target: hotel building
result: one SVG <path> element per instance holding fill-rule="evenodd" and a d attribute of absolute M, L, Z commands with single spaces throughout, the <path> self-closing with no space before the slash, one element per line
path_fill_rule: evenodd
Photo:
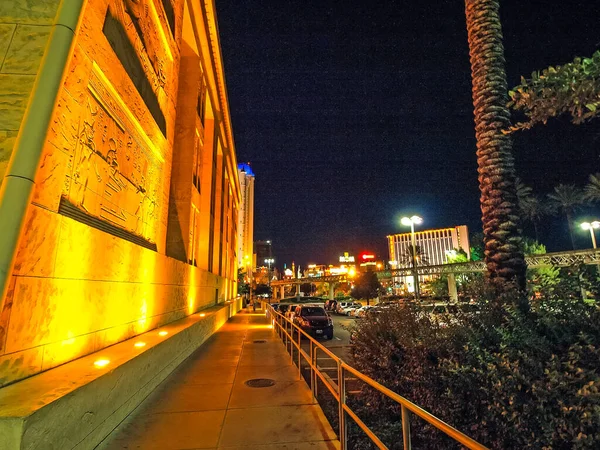
<path fill-rule="evenodd" d="M 446 263 L 451 252 L 456 249 L 462 249 L 470 258 L 470 250 L 468 230 L 467 226 L 463 225 L 450 228 L 434 229 L 414 232 L 417 249 L 417 265 L 440 265 Z M 412 268 L 412 237 L 410 232 L 387 236 L 391 268 Z M 405 276 L 395 280 L 395 285 L 402 284 L 409 292 L 413 292 L 413 276 Z M 419 281 L 427 281 L 429 277 L 420 276 Z"/>
<path fill-rule="evenodd" d="M 238 247 L 237 251 L 238 267 L 243 267 L 247 274 L 251 274 L 253 267 L 253 236 L 254 214 L 254 186 L 255 176 L 249 164 L 238 164 L 238 174 L 241 192 L 241 201 L 238 219 Z"/>

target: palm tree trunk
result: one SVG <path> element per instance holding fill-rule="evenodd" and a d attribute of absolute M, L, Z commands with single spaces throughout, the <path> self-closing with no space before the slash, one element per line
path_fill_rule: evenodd
<path fill-rule="evenodd" d="M 473 97 L 477 146 L 478 168 L 485 250 L 485 260 L 490 280 L 500 289 L 504 289 L 508 284 L 516 281 L 519 287 L 525 289 L 525 262 L 521 247 L 521 232 L 515 185 L 515 173 L 511 138 L 502 131 L 508 129 L 510 124 L 507 103 L 507 87 L 501 27 L 499 16 L 499 2 L 495 0 L 465 0 L 468 36 L 473 85 Z"/>
<path fill-rule="evenodd" d="M 535 219 L 533 222 L 534 229 L 535 241 L 539 243 L 538 223 Z"/>
<path fill-rule="evenodd" d="M 569 231 L 571 243 L 572 245 L 572 249 L 575 250 L 574 240 L 573 225 L 572 214 L 570 211 L 566 211 L 566 216 L 568 224 Z"/>

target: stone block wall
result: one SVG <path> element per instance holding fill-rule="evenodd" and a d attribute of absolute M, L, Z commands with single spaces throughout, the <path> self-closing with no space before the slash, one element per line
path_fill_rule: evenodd
<path fill-rule="evenodd" d="M 222 266 L 231 268 L 226 273 L 202 268 L 166 256 L 170 186 L 176 125 L 181 37 L 185 0 L 88 0 L 64 84 L 60 92 L 35 181 L 35 188 L 8 293 L 0 310 L 0 387 L 114 344 L 235 296 L 235 271 L 230 260 L 236 255 L 224 251 Z M 0 41 L 0 53 L 4 55 L 0 78 L 0 170 L 22 116 L 18 106 L 25 101 L 38 69 L 34 58 L 24 58 L 15 46 L 34 56 L 43 51 L 44 35 L 59 2 L 46 0 L 17 0 L 13 6 L 16 12 L 28 11 L 30 23 L 3 23 L 11 18 L 5 2 L 0 2 L 0 40 L 4 33 L 12 36 L 8 45 Z M 212 93 L 215 111 L 219 111 L 217 92 Z M 233 216 L 235 208 L 232 200 L 225 214 Z M 9 83 L 4 83 L 1 76 L 16 77 Z M 214 245 L 226 241 L 222 232 Z M 236 159 L 232 148 L 228 158 Z M 5 75 L 5 67 L 15 72 Z"/>
<path fill-rule="evenodd" d="M 6 170 L 23 115 L 33 86 L 39 65 L 45 50 L 52 23 L 56 15 L 59 2 L 55 0 L 7 0 L 0 2 L 0 183 Z"/>

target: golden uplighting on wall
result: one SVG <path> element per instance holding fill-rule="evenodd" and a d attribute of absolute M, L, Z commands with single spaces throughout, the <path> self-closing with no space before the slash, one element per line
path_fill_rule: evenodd
<path fill-rule="evenodd" d="M 187 305 L 188 315 L 192 315 L 195 311 L 196 307 L 196 269 L 194 266 L 190 265 L 188 269 L 189 277 L 189 282 L 187 298 Z"/>
<path fill-rule="evenodd" d="M 95 366 L 98 368 L 102 368 L 106 366 L 110 363 L 110 360 L 106 359 L 99 359 L 94 362 L 94 366 Z"/>
<path fill-rule="evenodd" d="M 249 325 L 249 327 L 247 328 L 254 329 L 271 329 L 274 327 L 270 324 L 262 324 L 258 325 Z"/>
<path fill-rule="evenodd" d="M 75 340 L 74 336 L 73 338 L 73 333 L 70 331 L 68 331 L 67 334 L 68 338 L 62 341 L 61 344 L 62 346 L 74 344 Z"/>

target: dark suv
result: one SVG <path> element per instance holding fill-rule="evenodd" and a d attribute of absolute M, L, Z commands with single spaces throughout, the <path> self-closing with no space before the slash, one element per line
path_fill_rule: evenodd
<path fill-rule="evenodd" d="M 315 337 L 323 336 L 327 339 L 333 339 L 333 323 L 331 318 L 327 314 L 323 307 L 317 306 L 303 306 L 301 305 L 296 307 L 293 322 L 308 334 Z"/>

